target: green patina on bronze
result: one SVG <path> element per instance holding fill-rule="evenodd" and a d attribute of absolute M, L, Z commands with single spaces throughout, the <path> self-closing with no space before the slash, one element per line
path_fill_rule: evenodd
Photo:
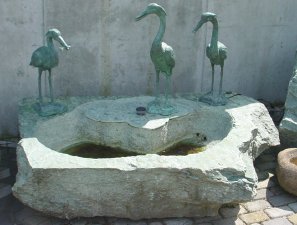
<path fill-rule="evenodd" d="M 39 72 L 38 80 L 39 102 L 37 109 L 39 113 L 43 116 L 48 116 L 60 113 L 65 111 L 65 107 L 61 106 L 54 102 L 52 82 L 51 73 L 52 68 L 58 66 L 59 61 L 58 54 L 54 46 L 53 40 L 55 40 L 61 44 L 66 50 L 69 50 L 71 46 L 66 43 L 62 37 L 60 31 L 54 28 L 55 29 L 49 29 L 46 34 L 46 38 L 47 46 L 43 46 L 34 51 L 32 55 L 30 65 L 38 68 L 38 74 Z M 41 85 L 41 78 L 42 72 L 47 70 L 49 72 L 48 77 L 50 97 L 51 104 L 44 104 L 43 101 Z"/>
<path fill-rule="evenodd" d="M 175 55 L 173 49 L 168 45 L 162 41 L 164 36 L 166 25 L 166 14 L 165 9 L 161 6 L 155 3 L 150 3 L 147 7 L 137 18 L 136 16 L 136 22 L 151 14 L 154 14 L 158 16 L 160 20 L 160 24 L 158 32 L 152 44 L 150 52 L 151 59 L 155 67 L 156 73 L 156 99 L 148 105 L 148 111 L 155 114 L 168 115 L 172 114 L 176 109 L 170 104 L 168 99 L 168 95 L 171 91 L 171 79 L 172 71 L 175 65 Z M 160 89 L 159 83 L 159 78 L 160 72 L 164 74 L 166 78 L 165 97 L 165 102 L 162 103 L 159 95 Z"/>
<path fill-rule="evenodd" d="M 195 34 L 202 26 L 202 25 L 210 21 L 213 25 L 212 35 L 210 44 L 207 46 L 206 50 L 206 54 L 209 59 L 211 63 L 212 71 L 212 78 L 211 91 L 205 95 L 200 98 L 200 101 L 205 102 L 212 105 L 225 105 L 227 102 L 227 100 L 222 93 L 222 86 L 223 76 L 224 62 L 227 57 L 227 49 L 225 45 L 218 41 L 218 23 L 217 19 L 216 14 L 209 12 L 207 12 L 202 14 L 201 19 L 196 26 L 193 31 Z M 219 91 L 219 95 L 217 96 L 214 95 L 214 66 L 216 65 L 220 65 L 221 69 L 221 73 Z"/>

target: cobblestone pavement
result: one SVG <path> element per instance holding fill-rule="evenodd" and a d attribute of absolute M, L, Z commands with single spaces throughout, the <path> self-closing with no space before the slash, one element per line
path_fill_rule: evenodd
<path fill-rule="evenodd" d="M 80 218 L 69 221 L 54 218 L 46 216 L 23 205 L 19 202 L 11 195 L 0 200 L 0 225 L 288 225 L 297 225 L 297 197 L 291 195 L 285 192 L 279 185 L 275 176 L 276 158 L 279 151 L 277 148 L 273 148 L 263 153 L 255 162 L 256 167 L 259 180 L 258 191 L 253 201 L 248 202 L 235 205 L 226 205 L 219 210 L 219 215 L 214 217 L 192 218 L 179 218 L 157 219 L 134 221 L 125 219 L 104 217 L 90 218 Z"/>

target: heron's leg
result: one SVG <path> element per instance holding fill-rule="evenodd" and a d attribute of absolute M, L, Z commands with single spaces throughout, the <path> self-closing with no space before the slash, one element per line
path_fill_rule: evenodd
<path fill-rule="evenodd" d="M 170 94 L 171 90 L 170 85 L 171 81 L 170 83 L 171 79 L 171 76 L 166 75 L 166 79 L 165 94 L 165 103 L 167 106 L 168 102 L 168 94 Z"/>
<path fill-rule="evenodd" d="M 42 96 L 41 83 L 41 79 L 42 71 L 40 67 L 38 70 L 39 75 L 38 78 L 38 84 L 39 98 L 39 103 L 42 104 L 43 102 Z"/>
<path fill-rule="evenodd" d="M 211 89 L 211 93 L 213 93 L 214 89 L 214 64 L 211 64 L 212 70 L 212 78 Z"/>
<path fill-rule="evenodd" d="M 158 100 L 159 96 L 160 82 L 159 75 L 160 77 L 160 71 L 158 70 L 156 70 L 156 97 Z"/>
<path fill-rule="evenodd" d="M 220 96 L 222 93 L 222 88 L 223 78 L 223 74 L 224 64 L 221 64 L 221 72 L 220 76 L 221 74 L 220 80 L 219 93 Z"/>
<path fill-rule="evenodd" d="M 51 69 L 48 70 L 49 72 L 48 78 L 49 82 L 49 88 L 51 103 L 55 102 L 54 101 L 53 95 L 52 84 L 51 73 Z"/>

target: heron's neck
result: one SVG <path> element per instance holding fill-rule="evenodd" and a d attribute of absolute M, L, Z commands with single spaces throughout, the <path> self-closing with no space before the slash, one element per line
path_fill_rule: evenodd
<path fill-rule="evenodd" d="M 212 22 L 213 26 L 212 34 L 210 47 L 214 50 L 217 50 L 218 48 L 218 23 L 217 19 L 216 19 Z"/>
<path fill-rule="evenodd" d="M 162 40 L 165 32 L 166 24 L 166 19 L 165 15 L 161 15 L 163 14 L 159 15 L 160 20 L 160 24 L 158 32 L 153 42 L 153 45 L 161 45 Z"/>
<path fill-rule="evenodd" d="M 52 49 L 55 50 L 53 42 L 53 38 L 49 37 L 46 38 L 47 44 L 47 46 Z"/>

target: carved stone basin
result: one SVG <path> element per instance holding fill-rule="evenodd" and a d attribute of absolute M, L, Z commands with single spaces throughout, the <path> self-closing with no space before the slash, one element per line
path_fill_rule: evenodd
<path fill-rule="evenodd" d="M 276 170 L 277 174 L 277 177 L 280 184 L 286 191 L 297 196 L 297 148 L 290 148 L 280 152 L 278 155 L 278 165 Z"/>
<path fill-rule="evenodd" d="M 178 109 L 176 113 L 168 117 L 147 114 L 142 116 L 136 115 L 135 108 L 145 105 L 154 98 L 151 97 L 116 98 L 110 99 L 88 98 L 68 98 L 61 101 L 67 104 L 69 111 L 63 115 L 47 118 L 41 118 L 29 108 L 33 100 L 26 100 L 20 106 L 20 130 L 22 138 L 18 148 L 18 164 L 19 170 L 13 192 L 23 203 L 43 212 L 63 218 L 103 216 L 125 217 L 130 219 L 199 216 L 212 216 L 217 214 L 219 208 L 222 204 L 246 201 L 252 199 L 256 192 L 257 178 L 253 164 L 253 160 L 268 147 L 279 144 L 278 132 L 263 105 L 249 98 L 242 96 L 230 96 L 228 104 L 224 106 L 214 107 L 196 101 L 197 96 L 176 97 L 172 102 Z M 121 149 L 138 154 L 135 156 L 91 159 L 63 154 L 64 149 L 80 143 L 93 143 Z M 163 156 L 156 154 L 182 142 L 205 146 L 205 151 L 196 154 Z"/>

